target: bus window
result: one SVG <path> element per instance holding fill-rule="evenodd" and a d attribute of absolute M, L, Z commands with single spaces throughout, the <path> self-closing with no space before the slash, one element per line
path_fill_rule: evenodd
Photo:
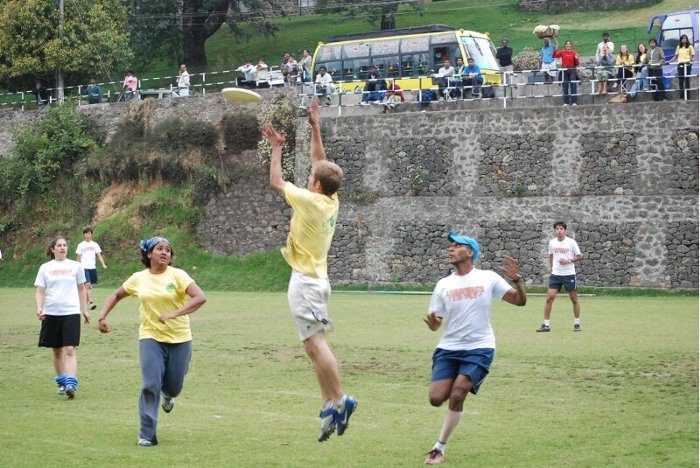
<path fill-rule="evenodd" d="M 412 53 L 419 52 L 427 52 L 429 49 L 429 37 L 415 37 L 411 38 L 405 38 L 401 40 L 400 50 L 402 54 Z"/>
<path fill-rule="evenodd" d="M 457 58 L 461 57 L 461 53 L 456 43 L 436 47 L 432 47 L 433 53 L 432 52 L 433 63 L 432 61 L 433 69 L 436 71 L 443 66 L 443 61 L 448 60 L 453 66 L 455 63 Z"/>
<path fill-rule="evenodd" d="M 468 58 L 473 58 L 476 64 L 482 69 L 499 70 L 499 66 L 495 57 L 495 49 L 490 40 L 471 36 L 462 36 L 461 40 L 467 52 Z"/>
<path fill-rule="evenodd" d="M 688 29 L 679 29 L 663 30 L 661 36 L 661 40 L 660 45 L 662 49 L 667 50 L 672 50 L 675 52 L 676 47 L 680 44 L 680 35 L 686 34 L 691 44 L 693 43 L 693 32 L 692 27 Z"/>
<path fill-rule="evenodd" d="M 371 44 L 371 48 L 372 56 L 398 55 L 399 51 L 399 46 L 400 42 L 397 38 L 396 40 L 380 41 L 375 41 Z"/>
<path fill-rule="evenodd" d="M 401 59 L 401 76 L 406 77 L 426 76 L 429 72 L 429 57 L 427 51 L 426 53 L 402 54 Z"/>
<path fill-rule="evenodd" d="M 317 62 L 324 62 L 339 61 L 341 58 L 341 45 L 324 45 L 319 47 L 316 53 L 315 60 Z"/>
<path fill-rule="evenodd" d="M 369 70 L 370 62 L 369 58 L 361 58 L 359 59 L 345 59 L 343 62 L 343 80 L 363 80 L 367 78 Z"/>
<path fill-rule="evenodd" d="M 398 55 L 394 56 L 380 57 L 373 57 L 372 61 L 372 65 L 376 66 L 383 77 L 392 78 L 399 77 L 400 72 L 399 59 Z"/>
<path fill-rule="evenodd" d="M 341 61 L 327 62 L 320 62 L 316 61 L 314 68 L 314 81 L 316 76 L 318 73 L 318 69 L 322 66 L 326 68 L 327 72 L 332 78 L 335 81 L 341 80 Z"/>

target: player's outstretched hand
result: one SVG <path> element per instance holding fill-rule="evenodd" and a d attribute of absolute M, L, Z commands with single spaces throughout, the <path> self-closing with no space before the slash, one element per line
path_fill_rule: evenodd
<path fill-rule="evenodd" d="M 504 265 L 498 270 L 501 272 L 510 279 L 518 278 L 519 274 L 519 267 L 517 261 L 512 257 L 508 256 L 504 256 Z"/>
<path fill-rule="evenodd" d="M 265 124 L 261 130 L 263 137 L 267 139 L 273 147 L 280 147 L 284 144 L 285 140 L 285 134 L 278 132 L 271 124 Z"/>
<path fill-rule="evenodd" d="M 101 333 L 110 333 L 112 330 L 107 323 L 105 319 L 103 319 L 98 321 L 98 327 Z"/>
<path fill-rule="evenodd" d="M 433 312 L 430 313 L 425 316 L 424 321 L 432 331 L 434 331 L 438 329 L 441 323 L 441 319 Z"/>
<path fill-rule="evenodd" d="M 308 114 L 308 122 L 311 127 L 315 129 L 319 127 L 319 120 L 318 111 L 320 103 L 319 99 L 315 96 L 311 101 Z"/>

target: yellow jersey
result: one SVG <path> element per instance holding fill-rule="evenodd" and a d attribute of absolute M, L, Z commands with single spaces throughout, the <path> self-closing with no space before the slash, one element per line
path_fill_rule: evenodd
<path fill-rule="evenodd" d="M 693 46 L 683 47 L 677 46 L 675 54 L 677 55 L 679 63 L 690 63 L 693 56 L 695 55 Z"/>
<path fill-rule="evenodd" d="M 140 315 L 139 339 L 153 339 L 162 343 L 179 343 L 191 341 L 192 337 L 188 315 L 180 316 L 161 323 L 159 319 L 160 314 L 173 312 L 181 308 L 187 300 L 186 290 L 194 281 L 185 271 L 168 266 L 166 271 L 160 274 L 152 274 L 148 269 L 133 274 L 122 286 L 128 295 L 137 297 L 140 301 L 139 311 Z"/>
<path fill-rule="evenodd" d="M 339 207 L 337 193 L 330 196 L 316 193 L 298 187 L 287 181 L 284 187 L 284 198 L 293 210 L 286 246 L 281 249 L 282 254 L 288 264 L 295 270 L 313 278 L 327 278 L 327 256 L 335 230 Z"/>

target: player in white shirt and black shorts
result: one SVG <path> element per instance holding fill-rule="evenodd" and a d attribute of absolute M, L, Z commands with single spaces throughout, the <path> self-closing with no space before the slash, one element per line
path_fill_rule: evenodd
<path fill-rule="evenodd" d="M 526 304 L 526 293 L 516 260 L 505 255 L 501 271 L 515 286 L 511 285 L 495 271 L 478 269 L 473 266 L 479 255 L 480 248 L 476 240 L 450 231 L 447 238 L 451 243 L 449 250 L 449 261 L 455 268 L 455 272 L 439 281 L 435 287 L 425 321 L 429 328 L 435 332 L 444 321 L 444 333 L 433 354 L 432 378 L 429 390 L 429 398 L 431 405 L 438 407 L 449 400 L 449 405 L 438 440 L 427 456 L 425 464 L 438 464 L 443 462 L 446 445 L 451 434 L 461 419 L 464 401 L 469 393 L 476 394 L 487 374 L 495 353 L 495 338 L 491 322 L 492 300 L 499 299 L 520 307 Z"/>
<path fill-rule="evenodd" d="M 573 329 L 576 333 L 581 330 L 580 321 L 580 305 L 578 300 L 576 274 L 574 263 L 580 261 L 583 256 L 576 241 L 566 236 L 567 226 L 564 222 L 560 221 L 553 224 L 556 237 L 549 241 L 548 249 L 551 272 L 549 279 L 548 293 L 544 311 L 544 321 L 540 328 L 535 331 L 540 332 L 550 332 L 550 318 L 552 305 L 558 293 L 562 287 L 568 292 L 573 306 L 575 320 Z"/>

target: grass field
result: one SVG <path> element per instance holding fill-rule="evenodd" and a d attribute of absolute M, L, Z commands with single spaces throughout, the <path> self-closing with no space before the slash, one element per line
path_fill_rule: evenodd
<path fill-rule="evenodd" d="M 113 333 L 101 336 L 94 325 L 86 326 L 78 353 L 80 385 L 76 401 L 56 396 L 49 350 L 36 347 L 39 324 L 34 315 L 33 289 L 0 289 L 0 345 L 2 356 L 0 452 L 5 466 L 356 466 L 421 466 L 424 456 L 437 437 L 445 409 L 431 408 L 427 401 L 431 353 L 440 335 L 429 331 L 422 322 L 429 296 L 334 293 L 330 307 L 337 329 L 328 337 L 340 363 L 346 390 L 358 397 L 359 407 L 345 436 L 316 443 L 319 401 L 311 367 L 298 342 L 282 293 L 240 293 L 208 292 L 209 302 L 191 317 L 195 337 L 193 358 L 183 393 L 171 414 L 161 414 L 158 448 L 136 447 L 138 424 L 137 403 L 140 381 L 137 353 L 137 301 L 125 299 L 109 317 Z M 467 398 L 463 420 L 447 446 L 447 466 L 645 466 L 698 466 L 698 297 L 587 297 L 582 299 L 582 333 L 571 332 L 571 306 L 563 296 L 555 304 L 551 334 L 534 333 L 540 323 L 543 297 L 531 297 L 524 309 L 498 303 L 493 311 L 498 347 L 492 371 L 477 397 Z M 109 291 L 103 287 L 96 292 L 101 304 Z"/>

